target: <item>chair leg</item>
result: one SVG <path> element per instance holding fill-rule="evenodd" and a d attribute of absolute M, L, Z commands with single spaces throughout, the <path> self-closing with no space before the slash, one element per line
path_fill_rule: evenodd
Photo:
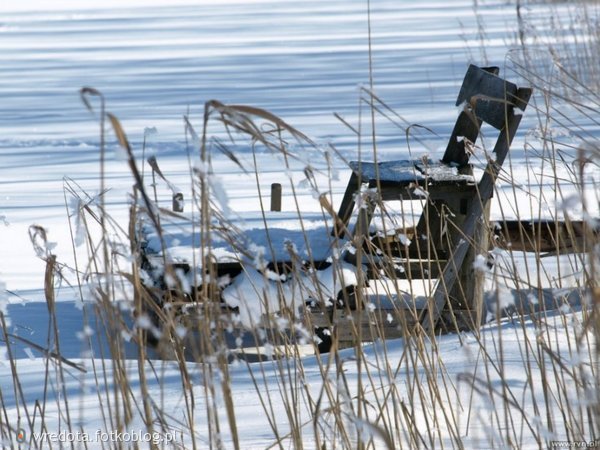
<path fill-rule="evenodd" d="M 338 212 L 338 216 L 344 227 L 347 227 L 355 205 L 354 196 L 360 187 L 358 177 L 353 171 L 351 176 Z M 333 235 L 342 238 L 344 234 L 344 228 L 338 227 L 333 230 Z"/>
<path fill-rule="evenodd" d="M 375 208 L 375 203 L 371 199 L 367 199 L 365 207 L 361 207 L 358 216 L 354 231 L 354 236 L 363 236 L 368 239 L 369 233 L 369 228 L 371 220 L 372 220 Z"/>

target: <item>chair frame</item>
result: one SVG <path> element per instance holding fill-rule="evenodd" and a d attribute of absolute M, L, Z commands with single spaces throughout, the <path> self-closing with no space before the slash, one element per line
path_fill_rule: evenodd
<path fill-rule="evenodd" d="M 530 88 L 520 87 L 499 77 L 499 67 L 481 68 L 471 64 L 467 70 L 455 105 L 463 105 L 456 122 L 443 157 L 439 162 L 424 160 L 409 161 L 405 160 L 380 162 L 376 163 L 359 161 L 349 163 L 352 171 L 338 214 L 339 221 L 334 232 L 339 237 L 349 234 L 348 226 L 362 186 L 366 185 L 376 192 L 376 199 L 371 198 L 360 209 L 352 237 L 368 237 L 369 226 L 377 203 L 392 200 L 414 199 L 425 190 L 427 194 L 426 206 L 415 230 L 415 238 L 405 253 L 422 259 L 427 255 L 438 261 L 445 259 L 445 264 L 440 269 L 439 281 L 420 322 L 429 330 L 435 326 L 454 291 L 456 281 L 465 276 L 465 272 L 472 269 L 472 263 L 464 264 L 468 253 L 475 254 L 475 238 L 485 219 L 486 211 L 494 190 L 495 183 L 532 93 Z M 493 150 L 494 160 L 489 156 L 483 176 L 478 182 L 472 176 L 472 166 L 468 163 L 472 147 L 478 139 L 483 121 L 498 130 L 498 134 Z M 424 244 L 420 238 L 427 231 L 431 237 L 437 232 L 441 237 L 444 224 L 440 212 L 445 206 L 457 218 L 450 233 L 442 240 L 428 239 Z M 467 309 L 474 310 L 481 309 L 482 298 L 464 300 L 464 286 L 460 286 L 464 303 L 469 303 Z M 517 108 L 522 113 L 514 113 Z"/>

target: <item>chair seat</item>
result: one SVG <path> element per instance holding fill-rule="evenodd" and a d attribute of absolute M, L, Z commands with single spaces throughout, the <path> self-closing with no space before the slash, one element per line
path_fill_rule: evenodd
<path fill-rule="evenodd" d="M 420 159 L 416 160 L 405 160 L 387 161 L 379 163 L 367 162 L 351 161 L 349 165 L 353 172 L 360 178 L 361 182 L 371 184 L 379 181 L 386 184 L 407 185 L 411 183 L 423 184 L 425 182 L 436 184 L 462 184 L 475 183 L 475 178 L 471 175 L 461 174 L 456 166 L 450 165 L 440 162 L 435 162 L 429 159 Z"/>

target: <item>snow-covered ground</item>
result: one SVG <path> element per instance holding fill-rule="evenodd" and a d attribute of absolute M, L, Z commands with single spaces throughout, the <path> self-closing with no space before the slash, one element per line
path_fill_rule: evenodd
<path fill-rule="evenodd" d="M 164 174 L 185 192 L 186 210 L 190 210 L 189 148 L 196 159 L 198 150 L 186 143 L 183 116 L 187 114 L 197 130 L 201 130 L 203 103 L 214 98 L 226 103 L 253 105 L 271 111 L 316 141 L 320 149 L 333 144 L 332 177 L 324 154 L 314 149 L 298 155 L 301 162 L 284 171 L 281 159 L 266 153 L 258 153 L 259 187 L 265 203 L 271 182 L 284 183 L 284 205 L 291 203 L 290 177 L 309 227 L 319 230 L 320 205 L 309 185 L 302 183 L 305 160 L 324 172 L 316 176 L 332 193 L 333 206 L 339 205 L 350 172 L 342 158 L 355 159 L 370 153 L 370 114 L 362 88 L 370 85 L 367 6 L 364 0 L 251 0 L 56 1 L 27 0 L 0 3 L 0 280 L 7 290 L 0 293 L 0 307 L 9 321 L 7 331 L 45 347 L 48 333 L 48 311 L 44 298 L 44 262 L 37 257 L 29 238 L 29 225 L 43 225 L 59 261 L 74 267 L 74 254 L 68 217 L 73 211 L 73 200 L 67 185 L 93 196 L 99 193 L 99 124 L 80 101 L 79 88 L 90 85 L 104 93 L 107 109 L 120 119 L 138 157 L 146 134 L 146 156 L 154 153 Z M 526 84 L 526 70 L 517 70 L 511 61 L 518 53 L 516 8 L 512 2 L 375 0 L 371 2 L 373 89 L 398 116 L 377 118 L 377 146 L 379 158 L 440 157 L 457 112 L 453 104 L 468 63 L 499 66 L 504 77 Z M 412 408 L 401 421 L 413 414 L 419 426 L 432 428 L 428 411 L 440 407 L 458 415 L 471 413 L 457 426 L 466 448 L 508 446 L 506 426 L 489 407 L 493 392 L 482 388 L 471 397 L 461 392 L 461 380 L 484 379 L 478 362 L 483 350 L 473 337 L 448 336 L 439 339 L 439 383 L 455 386 L 445 398 L 414 396 L 411 384 L 433 375 L 416 367 L 413 380 L 401 377 L 411 347 L 399 340 L 365 347 L 366 359 L 386 369 L 370 380 L 368 399 L 391 408 L 383 393 L 392 387 Z M 568 108 L 551 128 L 568 163 L 553 169 L 534 146 L 546 112 L 540 97 L 527 110 L 492 206 L 492 218 L 548 217 L 566 210 L 576 218 L 582 215 L 571 167 L 579 135 L 594 140 L 600 135 L 596 119 Z M 531 374 L 522 355 L 540 335 L 534 320 L 521 325 L 506 323 L 487 325 L 480 338 L 502 367 L 486 378 L 498 393 L 520 395 L 518 402 L 511 397 L 507 409 L 522 407 L 526 410 L 520 443 L 535 448 L 566 436 L 564 428 L 551 426 L 539 409 L 548 406 L 551 416 L 561 414 L 557 405 L 540 401 L 534 388 L 540 372 Z M 277 446 L 270 421 L 275 420 L 282 436 L 288 432 L 287 400 L 273 387 L 273 410 L 265 413 L 252 376 L 265 369 L 267 379 L 282 382 L 279 363 L 251 366 L 240 363 L 231 367 L 232 393 L 243 449 Z M 0 343 L 0 427 L 5 447 L 14 444 L 4 430 L 25 423 L 25 407 L 31 415 L 43 394 L 46 361 L 37 347 L 17 341 L 14 348 L 22 394 L 13 385 L 10 364 Z M 64 283 L 57 289 L 61 355 L 87 368 L 100 365 L 106 338 L 91 351 L 84 343 L 87 319 L 86 295 Z M 211 162 L 232 218 L 251 230 L 260 228 L 260 199 L 256 180 L 215 149 Z M 581 263 L 572 257 L 550 258 L 540 267 L 533 257 L 518 256 L 508 273 L 513 283 L 554 288 L 575 287 L 584 275 Z M 93 375 L 69 368 L 64 385 L 77 416 L 72 421 L 89 433 L 112 431 L 102 411 L 107 404 Z M 105 199 L 110 216 L 126 228 L 132 177 L 116 141 L 109 132 Z M 315 397 L 324 386 L 334 386 L 340 396 L 356 396 L 364 373 L 353 364 L 353 351 L 342 353 L 348 389 L 313 356 L 302 361 L 302 382 Z M 162 371 L 150 383 L 148 396 L 161 401 L 175 424 L 190 419 L 183 416 L 180 367 L 166 362 Z M 567 309 L 547 319 L 557 330 L 546 338 L 549 348 L 568 348 L 585 314 Z M 208 399 L 201 383 L 207 372 L 199 365 L 190 365 L 189 371 L 197 377 L 194 438 L 199 449 L 214 444 L 208 434 L 205 415 Z M 59 388 L 45 412 L 48 432 L 64 430 L 64 399 Z M 296 240 L 295 207 L 285 207 L 275 226 L 278 238 Z M 549 8 L 536 4 L 523 11 L 530 24 L 541 24 Z M 311 420 L 299 399 L 306 448 L 313 448 Z M 407 151 L 405 127 L 416 122 L 433 130 L 411 129 L 421 137 Z M 126 367 L 134 390 L 140 389 L 138 364 L 132 359 Z M 443 430 L 433 439 L 440 447 L 457 441 L 452 431 Z M 243 165 L 252 168 L 252 153 L 248 147 L 234 146 Z M 363 145 L 335 113 L 356 128 L 362 127 Z M 565 350 L 565 358 L 586 362 L 591 356 Z M 566 398 L 577 403 L 581 389 L 564 390 Z M 129 430 L 145 429 L 137 415 Z M 170 203 L 168 191 L 161 186 L 164 207 Z M 567 436 L 591 437 L 584 428 Z M 223 431 L 226 448 L 232 444 L 231 433 Z M 176 437 L 191 449 L 191 437 Z M 366 427 L 359 414 L 352 426 Z M 597 201 L 591 203 L 593 215 L 598 216 Z M 92 326 L 97 336 L 106 334 L 98 326 Z M 64 269 L 68 279 L 75 283 L 75 275 Z M 543 50 L 533 60 L 545 60 Z"/>

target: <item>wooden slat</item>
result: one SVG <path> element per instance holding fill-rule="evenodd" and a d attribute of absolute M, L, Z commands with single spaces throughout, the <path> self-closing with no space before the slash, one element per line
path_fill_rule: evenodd
<path fill-rule="evenodd" d="M 462 168 L 469 163 L 469 154 L 467 146 L 470 143 L 475 144 L 481 125 L 481 120 L 466 108 L 459 115 L 449 140 L 442 161 L 447 164 L 455 164 Z M 464 95 L 467 90 L 465 83 L 472 82 L 472 78 L 473 72 L 477 73 L 480 70 L 497 76 L 500 69 L 497 67 L 484 67 L 480 69 L 474 66 L 470 66 L 463 81 L 463 86 L 460 91 Z M 464 101 L 469 101 L 465 98 L 462 98 L 459 92 L 457 105 L 459 105 Z"/>
<path fill-rule="evenodd" d="M 579 252 L 586 251 L 585 241 L 589 234 L 597 236 L 600 229 L 591 229 L 587 223 L 580 221 L 560 221 L 542 220 L 540 221 L 503 221 L 498 223 L 494 230 L 495 237 L 494 244 L 498 247 L 510 250 L 530 252 Z"/>
<path fill-rule="evenodd" d="M 353 171 L 351 175 L 342 200 L 337 216 L 340 220 L 340 224 L 335 226 L 332 231 L 332 235 L 342 238 L 346 234 L 346 230 L 355 205 L 354 196 L 360 187 L 359 176 Z"/>
<path fill-rule="evenodd" d="M 356 345 L 358 340 L 362 342 L 370 342 L 383 338 L 390 339 L 402 337 L 411 332 L 418 322 L 417 312 L 423 308 L 424 304 L 416 303 L 409 296 L 403 299 L 386 297 L 365 296 L 365 307 L 354 309 L 350 309 L 345 307 L 329 309 L 325 311 L 310 311 L 309 326 L 331 329 L 340 346 L 344 347 Z M 375 308 L 369 306 L 374 304 Z"/>
<path fill-rule="evenodd" d="M 503 129 L 512 112 L 511 106 L 517 96 L 518 89 L 516 85 L 501 78 L 488 71 L 473 65 L 470 65 L 467 71 L 456 102 L 457 106 L 465 102 L 472 106 L 477 117 L 499 130 Z"/>
<path fill-rule="evenodd" d="M 367 277 L 371 280 L 381 279 L 384 277 L 400 279 L 416 280 L 429 279 L 434 279 L 439 278 L 445 265 L 446 261 L 442 260 L 434 261 L 430 261 L 426 260 L 418 262 L 414 260 L 410 262 L 400 262 L 387 264 L 383 263 L 367 264 Z"/>
<path fill-rule="evenodd" d="M 459 115 L 441 162 L 448 164 L 455 164 L 460 167 L 467 165 L 469 161 L 469 154 L 465 146 L 470 142 L 474 144 L 476 142 L 481 124 L 481 121 L 471 114 L 463 110 Z"/>

